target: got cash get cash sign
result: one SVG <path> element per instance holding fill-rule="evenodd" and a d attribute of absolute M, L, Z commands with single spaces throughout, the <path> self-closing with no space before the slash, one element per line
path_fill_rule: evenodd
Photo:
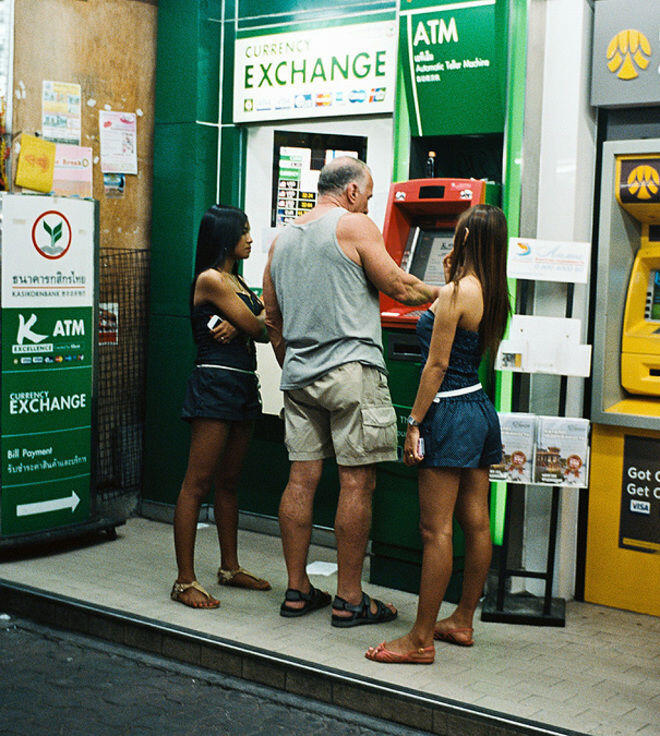
<path fill-rule="evenodd" d="M 2 536 L 26 534 L 85 521 L 90 513 L 91 410 L 93 381 L 94 220 L 94 203 L 88 201 L 2 194 L 2 408 L 0 530 Z"/>

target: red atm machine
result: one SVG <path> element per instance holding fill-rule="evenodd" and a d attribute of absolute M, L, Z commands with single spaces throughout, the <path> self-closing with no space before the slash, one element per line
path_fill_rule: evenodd
<path fill-rule="evenodd" d="M 454 227 L 460 214 L 471 206 L 486 202 L 487 181 L 472 179 L 422 179 L 392 184 L 390 189 L 383 234 L 387 250 L 401 268 L 432 285 L 445 285 L 442 261 L 444 255 L 452 249 Z M 406 307 L 381 294 L 381 313 L 383 328 L 414 329 L 420 311 L 419 307 Z"/>
<path fill-rule="evenodd" d="M 463 211 L 476 204 L 498 202 L 500 185 L 482 180 L 442 178 L 414 180 L 391 184 L 383 233 L 387 250 L 401 268 L 432 285 L 445 285 L 442 258 L 453 248 L 453 233 L 457 219 Z M 421 542 L 418 529 L 419 519 L 416 470 L 408 468 L 400 462 L 380 464 L 375 498 L 372 528 L 371 582 L 412 592 L 418 591 L 421 557 Z M 397 417 L 399 447 L 401 451 L 407 428 L 406 421 L 416 394 L 421 370 L 421 358 L 415 330 L 418 317 L 429 305 L 414 307 L 405 306 L 381 294 L 381 314 L 385 360 L 389 373 L 389 385 Z M 456 527 L 454 533 L 454 572 L 446 596 L 447 600 L 457 602 L 462 578 L 464 541 L 460 529 Z"/>
<path fill-rule="evenodd" d="M 499 186 L 480 179 L 423 179 L 391 184 L 383 234 L 387 250 L 401 268 L 431 285 L 444 285 L 443 257 L 452 249 L 455 224 L 460 214 L 473 205 L 496 200 L 499 194 Z M 420 356 L 415 331 L 418 316 L 429 306 L 417 307 L 404 306 L 381 294 L 381 315 L 385 356 L 390 376 L 390 388 L 395 406 L 410 408 L 415 396 L 419 375 Z"/>

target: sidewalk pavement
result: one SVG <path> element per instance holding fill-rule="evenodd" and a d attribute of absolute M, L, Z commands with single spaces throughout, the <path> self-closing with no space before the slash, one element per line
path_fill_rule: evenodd
<path fill-rule="evenodd" d="M 601 736 L 660 736 L 660 619 L 584 603 L 568 602 L 565 629 L 475 622 L 475 646 L 467 649 L 437 642 L 434 666 L 384 666 L 364 659 L 366 647 L 405 633 L 414 620 L 416 597 L 365 583 L 365 591 L 399 607 L 399 618 L 391 624 L 342 630 L 330 627 L 328 609 L 297 619 L 284 619 L 277 614 L 287 583 L 279 538 L 243 531 L 239 535 L 241 565 L 270 580 L 274 588 L 268 592 L 251 592 L 219 586 L 214 581 L 218 563 L 216 528 L 201 524 L 196 551 L 198 581 L 222 601 L 219 610 L 198 612 L 168 599 L 175 572 L 171 525 L 135 518 L 118 528 L 117 541 L 59 547 L 54 554 L 9 560 L 0 565 L 0 593 L 3 581 L 10 587 L 30 586 L 55 600 L 64 595 L 69 605 L 115 613 L 118 621 L 138 620 L 160 628 L 162 653 L 182 660 L 192 655 L 168 634 L 177 631 L 195 645 L 195 662 L 215 661 L 204 649 L 206 641 L 237 654 L 241 647 L 283 669 L 288 661 L 296 668 L 297 692 L 439 734 L 491 736 L 496 733 L 558 733 L 562 730 Z M 308 561 L 334 562 L 336 553 L 330 548 L 313 547 Z M 248 658 L 242 662 L 239 675 L 247 679 L 265 680 Z M 334 593 L 337 578 L 333 575 L 311 577 L 314 585 Z M 273 671 L 267 684 L 289 688 L 289 680 Z M 324 676 L 344 681 L 327 691 Z M 399 709 L 387 695 L 392 691 L 403 705 Z M 464 718 L 463 731 L 453 726 Z M 442 616 L 453 607 L 444 603 Z"/>

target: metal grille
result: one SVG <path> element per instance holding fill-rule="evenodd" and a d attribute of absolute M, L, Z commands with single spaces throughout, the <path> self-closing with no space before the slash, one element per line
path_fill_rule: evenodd
<path fill-rule="evenodd" d="M 127 516 L 134 510 L 139 494 L 142 475 L 147 343 L 149 257 L 149 250 L 134 250 L 101 248 L 99 260 L 99 323 L 98 376 L 96 482 L 96 502 L 99 507 L 117 506 L 118 501 Z"/>

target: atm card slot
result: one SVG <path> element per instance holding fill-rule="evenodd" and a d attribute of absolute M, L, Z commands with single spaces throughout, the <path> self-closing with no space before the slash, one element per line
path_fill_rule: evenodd
<path fill-rule="evenodd" d="M 416 335 L 412 334 L 405 334 L 390 338 L 388 349 L 388 358 L 392 360 L 405 361 L 421 362 L 421 350 Z"/>

